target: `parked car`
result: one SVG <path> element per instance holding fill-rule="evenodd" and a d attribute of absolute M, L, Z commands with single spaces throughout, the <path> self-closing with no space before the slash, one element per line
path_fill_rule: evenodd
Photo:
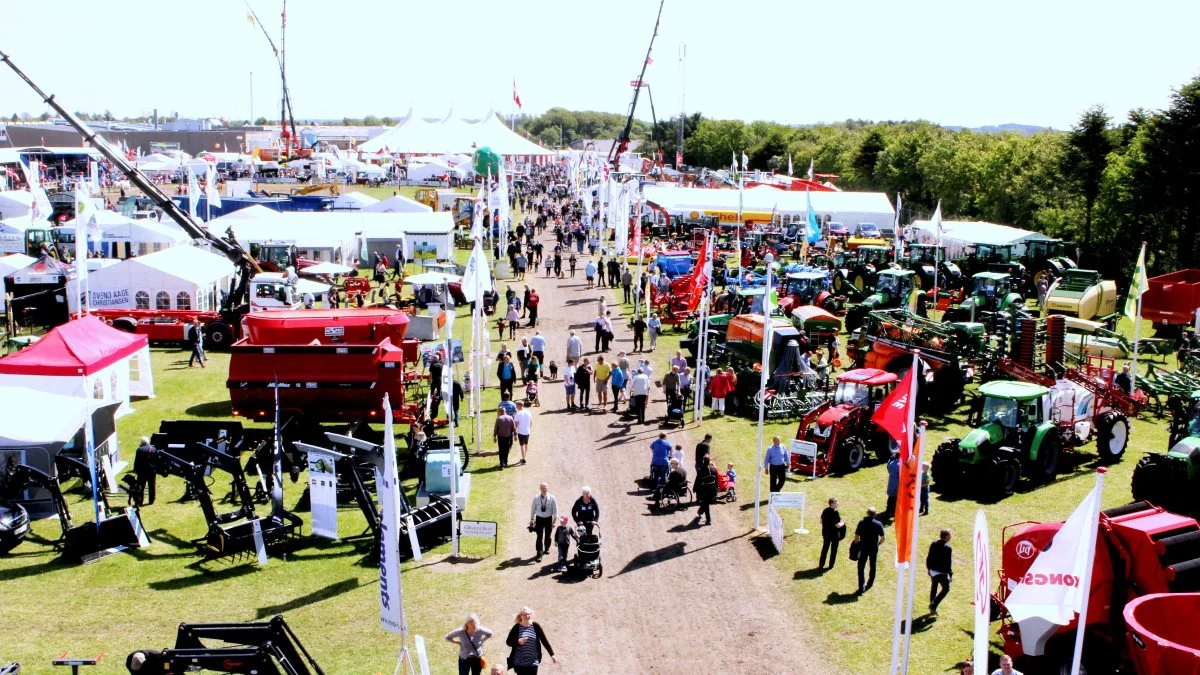
<path fill-rule="evenodd" d="M 857 236 L 861 238 L 878 238 L 882 236 L 879 227 L 873 223 L 858 223 Z"/>

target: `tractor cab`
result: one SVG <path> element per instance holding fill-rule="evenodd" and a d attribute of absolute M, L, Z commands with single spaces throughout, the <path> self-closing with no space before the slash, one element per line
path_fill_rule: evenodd
<path fill-rule="evenodd" d="M 1002 298 L 1012 290 L 1012 280 L 1008 274 L 1000 273 L 986 272 L 977 274 L 973 278 L 974 285 L 972 295 L 987 298 L 989 303 L 994 303 L 997 298 Z"/>
<path fill-rule="evenodd" d="M 979 272 L 972 277 L 972 290 L 970 295 L 960 304 L 947 310 L 944 316 L 945 321 L 976 321 L 980 318 L 976 315 L 981 312 L 995 312 L 1024 307 L 1024 299 L 1017 287 L 1018 285 L 1010 274 L 1003 272 Z"/>
<path fill-rule="evenodd" d="M 250 245 L 250 254 L 259 264 L 264 272 L 282 272 L 290 266 L 298 270 L 298 262 L 297 249 L 294 242 L 264 242 Z"/>
<path fill-rule="evenodd" d="M 1014 246 L 1009 244 L 1001 244 L 978 243 L 966 248 L 966 256 L 956 262 L 968 277 L 978 272 L 990 270 L 992 265 L 1008 263 L 1016 259 L 1014 255 Z"/>
<path fill-rule="evenodd" d="M 918 288 L 932 288 L 935 284 L 944 289 L 956 290 L 962 286 L 962 272 L 956 264 L 947 258 L 946 247 L 927 244 L 909 244 L 907 257 L 902 260 L 904 267 L 913 270 L 917 274 L 916 281 Z"/>
<path fill-rule="evenodd" d="M 785 314 L 790 313 L 791 309 L 805 305 L 815 305 L 821 307 L 834 314 L 841 309 L 841 301 L 831 294 L 829 275 L 822 271 L 802 271 L 788 273 L 785 278 L 780 290 L 779 307 Z"/>
<path fill-rule="evenodd" d="M 877 408 L 892 389 L 899 377 L 894 373 L 877 369 L 857 369 L 843 373 L 837 377 L 837 385 L 834 396 L 834 406 L 846 405 L 856 407 L 864 407 L 869 406 L 872 412 Z"/>
<path fill-rule="evenodd" d="M 919 316 L 926 316 L 928 298 L 924 291 L 916 290 L 915 285 L 916 274 L 912 270 L 892 269 L 885 269 L 878 274 L 873 293 L 849 310 L 845 323 L 847 330 L 852 332 L 862 325 L 868 312 L 891 309 L 909 306 Z"/>
<path fill-rule="evenodd" d="M 909 270 L 885 270 L 879 274 L 875 287 L 876 294 L 885 294 L 891 299 L 906 298 L 914 288 L 914 280 L 915 274 Z"/>
<path fill-rule="evenodd" d="M 1048 260 L 1061 258 L 1070 261 L 1071 257 L 1068 248 L 1071 244 L 1062 240 L 1052 239 L 1047 239 L 1043 240 L 1031 240 L 1026 242 L 1026 248 L 1025 257 L 1031 260 Z"/>

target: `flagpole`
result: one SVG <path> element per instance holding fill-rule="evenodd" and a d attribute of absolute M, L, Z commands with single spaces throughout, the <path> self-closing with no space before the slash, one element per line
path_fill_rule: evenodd
<path fill-rule="evenodd" d="M 904 655 L 902 673 L 907 675 L 911 653 L 912 624 L 916 573 L 917 566 L 916 562 L 919 544 L 919 500 L 923 477 L 922 464 L 925 428 L 927 423 L 923 421 L 917 434 L 915 459 L 917 479 L 915 489 L 912 515 L 913 519 L 909 563 L 908 595 L 906 613 Z M 915 409 L 915 398 L 912 405 Z"/>
<path fill-rule="evenodd" d="M 1141 290 L 1146 272 L 1145 260 L 1146 242 L 1143 243 L 1135 273 L 1134 284 L 1129 291 L 1137 295 L 1136 301 L 1137 305 L 1136 318 L 1134 322 L 1134 350 L 1132 362 L 1129 394 L 1132 396 L 1136 388 L 1136 382 L 1138 370 L 1137 366 L 1140 336 L 1140 326 L 1142 315 L 1142 295 Z"/>
<path fill-rule="evenodd" d="M 1082 600 L 1077 625 L 1071 669 L 1071 675 L 1080 675 L 1082 650 L 1086 627 L 1090 592 L 1095 558 L 1098 523 L 1104 479 L 1107 471 L 1104 466 L 1097 469 L 1095 489 L 1097 498 L 1093 500 L 1093 510 L 1089 527 L 1089 534 L 1087 542 L 1087 562 L 1083 582 L 1080 587 Z"/>
<path fill-rule="evenodd" d="M 769 361 L 772 337 L 771 322 L 769 314 L 771 279 L 771 262 L 768 258 L 766 266 L 766 285 L 764 289 L 763 306 L 763 345 L 761 361 L 759 394 L 760 398 L 758 414 L 757 442 L 759 463 L 765 464 L 764 451 L 764 431 L 766 396 L 766 390 L 768 382 L 768 374 L 770 370 Z M 755 469 L 756 487 L 754 507 L 755 522 L 754 529 L 759 530 L 761 526 L 760 514 L 761 506 L 761 485 L 763 471 Z"/>
<path fill-rule="evenodd" d="M 903 618 L 904 595 L 903 591 L 905 578 L 904 572 L 911 563 L 897 565 L 896 594 L 894 609 L 894 618 L 891 659 L 888 674 L 895 675 L 899 667 L 899 663 L 901 639 L 901 625 Z"/>
<path fill-rule="evenodd" d="M 892 656 L 889 675 L 895 675 L 901 667 L 900 662 L 901 628 L 903 622 L 905 605 L 903 592 L 904 584 L 904 571 L 913 565 L 914 557 L 910 554 L 908 564 L 897 564 L 897 588 L 894 618 Z M 919 369 L 919 352 L 914 351 L 910 372 L 911 376 L 907 401 L 905 430 L 907 445 L 911 456 L 911 451 L 914 446 L 915 406 L 917 400 Z M 900 553 L 903 542 L 897 541 L 897 560 L 900 560 Z M 914 504 L 913 513 L 918 510 L 918 504 Z M 919 499 L 919 488 L 914 497 Z M 918 518 L 914 515 L 914 521 Z"/>
<path fill-rule="evenodd" d="M 694 421 L 703 423 L 703 394 L 707 377 L 708 339 L 708 328 L 711 304 L 711 292 L 713 283 L 711 267 L 708 263 L 714 251 L 715 241 L 715 234 L 710 232 L 706 236 L 706 253 L 705 260 L 700 260 L 699 264 L 709 268 L 704 293 L 700 301 L 701 317 L 697 361 L 694 403 Z"/>
<path fill-rule="evenodd" d="M 901 228 L 900 224 L 901 218 L 901 194 L 897 192 L 896 211 L 893 228 L 894 236 L 893 246 L 895 257 L 895 262 L 898 266 L 900 262 L 901 247 L 901 235 L 900 237 Z M 936 261 L 935 263 L 935 271 L 936 269 Z"/>
<path fill-rule="evenodd" d="M 445 342 L 446 361 L 442 373 L 442 382 L 437 383 L 442 401 L 447 413 L 447 431 L 451 463 L 450 487 L 451 495 L 451 530 L 452 538 L 451 558 L 457 558 L 459 554 L 457 487 L 459 466 L 455 435 L 455 428 L 453 406 L 453 370 L 454 366 L 452 329 L 453 320 L 447 315 Z M 444 287 L 446 299 L 451 297 L 448 280 Z M 455 311 L 448 302 L 443 308 L 444 313 Z"/>

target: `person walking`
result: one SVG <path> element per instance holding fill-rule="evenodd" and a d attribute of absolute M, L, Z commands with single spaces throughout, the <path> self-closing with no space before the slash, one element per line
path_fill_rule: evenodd
<path fill-rule="evenodd" d="M 887 506 L 885 512 L 885 516 L 890 518 L 894 515 L 895 511 L 899 486 L 899 481 L 900 461 L 898 452 L 893 452 L 887 464 L 887 473 L 888 475 L 886 488 L 887 502 Z"/>
<path fill-rule="evenodd" d="M 582 341 L 575 331 L 571 329 L 566 346 L 566 358 L 568 362 L 575 361 L 577 364 L 582 356 L 583 347 Z"/>
<path fill-rule="evenodd" d="M 627 378 L 624 370 L 618 362 L 611 367 L 611 371 L 609 375 L 612 397 L 612 412 L 618 412 L 618 406 L 620 399 L 620 395 L 625 386 Z"/>
<path fill-rule="evenodd" d="M 545 349 L 546 341 L 540 330 L 536 330 L 534 335 L 529 340 L 529 347 L 533 356 L 537 358 L 539 363 L 545 363 Z"/>
<path fill-rule="evenodd" d="M 483 646 L 486 641 L 493 636 L 493 632 L 480 624 L 479 617 L 473 613 L 467 616 L 462 627 L 447 633 L 443 638 L 448 642 L 458 645 L 459 650 L 458 665 L 458 675 L 481 675 L 483 664 Z"/>
<path fill-rule="evenodd" d="M 660 432 L 657 439 L 650 444 L 651 457 L 650 470 L 650 475 L 651 481 L 655 487 L 662 484 L 665 480 L 669 469 L 669 462 L 673 445 L 666 438 L 666 434 Z"/>
<path fill-rule="evenodd" d="M 930 483 L 932 478 L 931 473 L 931 465 L 927 462 L 923 462 L 921 466 L 922 475 L 921 480 L 919 515 L 929 515 L 929 491 Z"/>
<path fill-rule="evenodd" d="M 206 356 L 203 349 L 204 339 L 204 335 L 199 318 L 192 320 L 191 326 L 188 332 L 188 342 L 191 348 L 191 355 L 189 359 L 188 366 L 190 368 L 194 367 L 195 360 L 199 360 L 201 368 L 206 368 Z"/>
<path fill-rule="evenodd" d="M 511 357 L 506 354 L 501 360 L 497 367 L 496 373 L 499 380 L 499 385 L 500 393 L 502 397 L 507 393 L 511 399 L 513 393 L 513 389 L 517 376 L 517 372 L 516 367 L 512 364 Z"/>
<path fill-rule="evenodd" d="M 589 359 L 585 358 L 575 370 L 575 384 L 578 390 L 579 400 L 579 408 L 588 413 L 590 405 L 590 397 L 593 369 L 589 362 Z"/>
<path fill-rule="evenodd" d="M 599 352 L 604 351 L 602 348 L 604 342 L 605 320 L 602 309 L 597 315 L 593 321 L 593 326 L 595 338 L 594 351 Z"/>
<path fill-rule="evenodd" d="M 644 348 L 644 338 L 648 325 L 644 318 L 639 314 L 634 318 L 632 326 L 633 332 L 633 346 L 632 350 L 635 352 L 641 352 Z"/>
<path fill-rule="evenodd" d="M 858 570 L 858 594 L 861 595 L 871 588 L 875 579 L 878 551 L 885 537 L 885 532 L 882 524 L 876 517 L 876 510 L 873 506 L 867 509 L 866 516 L 857 524 L 855 537 L 853 541 L 859 545 Z M 864 584 L 864 571 L 868 564 L 870 568 L 869 576 Z"/>
<path fill-rule="evenodd" d="M 603 355 L 597 357 L 597 362 L 593 369 L 593 373 L 599 409 L 603 410 L 607 404 L 608 390 L 609 382 L 613 368 L 605 361 Z"/>
<path fill-rule="evenodd" d="M 524 402 L 518 401 L 515 403 L 517 411 L 514 419 L 521 458 L 519 464 L 525 466 L 529 441 L 532 429 L 532 414 L 530 410 L 524 406 Z"/>
<path fill-rule="evenodd" d="M 787 451 L 783 445 L 779 436 L 774 436 L 772 445 L 767 448 L 764 454 L 763 465 L 764 473 L 768 473 L 770 478 L 769 492 L 780 492 L 785 484 L 788 465 Z"/>
<path fill-rule="evenodd" d="M 631 304 L 632 275 L 627 266 L 625 270 L 621 275 L 621 283 L 623 294 L 623 302 L 626 304 Z"/>
<path fill-rule="evenodd" d="M 558 520 L 558 525 L 554 532 L 554 539 L 557 546 L 558 558 L 557 571 L 565 571 L 568 566 L 568 556 L 571 543 L 572 540 L 578 541 L 578 536 L 574 528 L 568 525 L 569 516 L 565 515 L 561 515 Z"/>
<path fill-rule="evenodd" d="M 581 488 L 581 496 L 573 503 L 571 514 L 572 518 L 577 525 L 598 522 L 600 516 L 600 512 L 597 501 L 594 498 L 590 487 L 586 485 Z"/>
<path fill-rule="evenodd" d="M 838 510 L 838 499 L 830 498 L 827 506 L 821 514 L 821 521 L 823 542 L 818 569 L 823 569 L 828 556 L 830 570 L 836 564 L 838 548 L 841 540 L 845 536 L 846 528 Z"/>
<path fill-rule="evenodd" d="M 594 287 L 594 280 L 596 272 L 596 265 L 593 261 L 589 260 L 585 267 L 586 288 L 591 289 Z"/>
<path fill-rule="evenodd" d="M 703 459 L 702 466 L 698 467 L 693 489 L 699 506 L 695 520 L 698 524 L 701 516 L 706 517 L 706 525 L 712 525 L 710 506 L 716 501 L 717 491 L 717 470 L 711 460 L 710 456 L 706 455 Z"/>
<path fill-rule="evenodd" d="M 632 380 L 630 392 L 631 402 L 639 424 L 645 424 L 646 409 L 647 407 L 651 385 L 650 379 L 642 368 L 638 368 Z"/>
<path fill-rule="evenodd" d="M 551 542 L 551 531 L 558 517 L 558 506 L 555 496 L 548 492 L 548 483 L 539 483 L 539 493 L 533 498 L 529 526 L 535 534 L 536 560 L 540 562 L 543 555 L 549 554 Z"/>
<path fill-rule="evenodd" d="M 553 663 L 557 664 L 553 649 L 547 639 L 544 630 L 538 623 L 533 621 L 533 610 L 528 607 L 522 607 L 516 617 L 514 625 L 510 631 L 506 643 L 512 648 L 508 660 L 517 675 L 536 675 L 543 658 L 543 647 Z"/>
<path fill-rule="evenodd" d="M 563 381 L 567 406 L 567 410 L 571 411 L 575 409 L 576 391 L 576 386 L 574 378 L 575 366 L 573 361 L 567 361 L 566 365 L 563 372 Z"/>
<path fill-rule="evenodd" d="M 153 504 L 156 497 L 156 450 L 148 437 L 142 437 L 139 446 L 136 450 L 134 460 L 134 471 L 137 481 L 137 489 L 130 495 L 133 505 L 139 508 L 143 505 L 143 499 L 148 486 L 149 498 L 147 505 Z"/>
<path fill-rule="evenodd" d="M 926 567 L 931 579 L 929 608 L 930 614 L 934 616 L 938 615 L 937 607 L 949 591 L 952 578 L 952 566 L 951 530 L 943 528 L 940 532 L 939 539 L 931 543 L 926 557 Z"/>
<path fill-rule="evenodd" d="M 528 327 L 536 327 L 538 316 L 538 309 L 540 305 L 540 297 L 536 291 L 537 290 L 531 290 L 526 301 L 526 306 L 528 310 L 528 316 L 529 320 Z"/>
<path fill-rule="evenodd" d="M 657 314 L 652 314 L 650 319 L 647 325 L 650 339 L 650 351 L 654 351 L 656 347 L 656 342 L 661 330 L 662 323 Z"/>
<path fill-rule="evenodd" d="M 508 459 L 516 429 L 516 421 L 511 417 L 502 406 L 497 408 L 497 417 L 494 423 L 493 437 L 497 444 L 500 469 L 508 467 Z"/>

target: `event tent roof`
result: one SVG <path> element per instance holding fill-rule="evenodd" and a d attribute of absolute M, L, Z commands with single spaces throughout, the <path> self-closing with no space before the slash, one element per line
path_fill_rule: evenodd
<path fill-rule="evenodd" d="M 85 423 L 91 403 L 89 399 L 52 393 L 21 386 L 0 386 L 0 409 L 6 412 L 0 416 L 0 447 L 26 446 L 50 442 L 63 443 L 70 441 L 81 426 Z"/>
<path fill-rule="evenodd" d="M 156 244 L 170 244 L 183 242 L 189 240 L 189 236 L 175 223 L 164 223 L 146 219 L 136 220 L 112 211 L 102 210 L 97 212 L 96 219 L 102 234 L 101 239 L 109 241 Z M 76 226 L 72 219 L 56 229 L 62 229 L 73 233 Z"/>
<path fill-rule="evenodd" d="M 380 200 L 359 191 L 342 193 L 333 201 L 333 209 L 360 209 L 380 202 Z"/>
<path fill-rule="evenodd" d="M 52 329 L 36 343 L 15 354 L 0 359 L 0 374 L 58 376 L 89 375 L 136 353 L 148 344 L 147 336 L 128 333 L 113 328 L 97 317 L 85 316 Z"/>
<path fill-rule="evenodd" d="M 427 122 L 418 116 L 411 114 L 400 124 L 358 146 L 358 151 L 372 153 L 382 149 L 392 153 L 413 154 L 434 154 L 455 153 L 472 154 L 477 147 L 489 147 L 499 155 L 548 155 L 554 153 L 512 131 L 492 110 L 476 123 L 468 121 L 450 112 L 444 119 L 435 123 Z"/>
<path fill-rule="evenodd" d="M 5 276 L 12 272 L 28 267 L 34 263 L 36 259 L 20 253 L 16 253 L 4 256 L 0 256 L 0 277 Z"/>
<path fill-rule="evenodd" d="M 226 257 L 205 251 L 192 246 L 178 246 L 127 260 L 122 263 L 131 266 L 133 274 L 139 268 L 155 271 L 175 277 L 197 285 L 205 285 L 232 275 L 233 265 Z"/>
<path fill-rule="evenodd" d="M 950 238 L 972 243 L 981 243 L 998 245 L 1013 244 L 1032 239 L 1048 239 L 1047 235 L 1010 226 L 979 221 L 942 221 L 943 238 Z M 936 229 L 932 221 L 922 220 L 914 220 L 911 226 L 936 237 Z"/>
<path fill-rule="evenodd" d="M 428 213 L 433 211 L 429 206 L 403 196 L 404 195 L 396 195 L 389 198 L 370 205 L 363 206 L 361 210 L 368 212 L 391 213 Z"/>
<path fill-rule="evenodd" d="M 891 223 L 894 218 L 894 209 L 886 194 L 874 192 L 812 192 L 786 191 L 768 187 L 744 190 L 742 210 L 757 212 L 774 212 L 785 215 L 807 213 L 807 204 L 810 197 L 813 210 L 822 213 L 854 213 L 879 216 L 879 224 Z M 739 190 L 648 186 L 642 188 L 645 199 L 672 214 L 678 214 L 692 211 L 725 210 L 738 210 Z"/>
<path fill-rule="evenodd" d="M 406 234 L 447 234 L 454 230 L 454 222 L 449 211 L 426 213 L 408 213 L 399 218 L 389 219 L 377 218 L 365 223 L 360 235 L 363 240 L 396 238 Z"/>

